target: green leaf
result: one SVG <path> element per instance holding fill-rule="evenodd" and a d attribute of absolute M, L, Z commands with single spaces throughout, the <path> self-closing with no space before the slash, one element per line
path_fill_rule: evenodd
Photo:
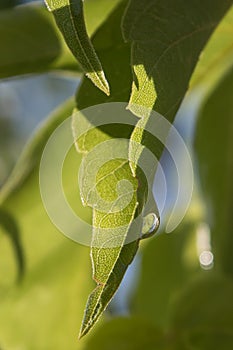
<path fill-rule="evenodd" d="M 24 5 L 0 12 L 0 32 L 1 46 L 0 69 L 0 78 L 6 78 L 22 74 L 37 73 L 47 71 L 64 69 L 64 70 L 76 72 L 80 75 L 80 70 L 76 61 L 62 42 L 63 40 L 52 18 L 46 9 L 38 5 Z"/>
<path fill-rule="evenodd" d="M 143 347 L 147 350 L 153 350 L 157 349 L 162 350 L 170 350 L 175 349 L 175 346 L 168 346 L 170 340 L 166 340 L 162 331 L 159 330 L 152 325 L 146 320 L 142 318 L 130 317 L 132 318 L 116 318 L 108 322 L 104 323 L 94 335 L 89 337 L 87 341 L 86 346 L 84 346 L 84 350 L 94 349 L 97 350 L 107 350 L 111 349 L 113 350 L 117 349 L 126 350 L 141 350 Z"/>
<path fill-rule="evenodd" d="M 72 73 L 72 76 L 80 76 L 82 71 L 77 62 L 65 43 L 63 38 L 52 16 L 48 12 L 46 8 L 36 4 L 29 4 L 20 6 L 13 9 L 5 10 L 0 12 L 0 38 L 1 44 L 0 67 L 0 78 L 6 78 L 22 74 L 39 73 L 47 71 L 55 71 L 58 73 L 68 74 Z M 119 0 L 101 0 L 97 2 L 94 0 L 89 0 L 84 3 L 87 24 L 89 34 L 92 35 L 98 27 L 106 18 Z"/>
<path fill-rule="evenodd" d="M 69 48 L 82 67 L 86 74 L 98 88 L 108 95 L 110 94 L 109 86 L 104 74 L 101 64 L 89 39 L 86 29 L 83 11 L 83 0 L 78 0 L 74 1 L 70 0 L 44 0 L 48 8 L 53 14 L 57 24 L 62 33 Z"/>
<path fill-rule="evenodd" d="M 27 181 L 33 171 L 40 161 L 43 149 L 51 133 L 72 111 L 74 104 L 73 98 L 62 105 L 62 107 L 53 112 L 46 122 L 41 126 L 38 129 L 27 143 L 12 172 L 0 190 L 0 225 L 3 227 L 4 231 L 9 237 L 12 243 L 18 267 L 18 278 L 21 278 L 25 269 L 25 260 L 22 242 L 21 241 L 21 235 L 20 228 L 16 219 L 15 220 L 15 215 L 12 215 L 11 210 L 5 210 L 4 205 L 5 201 Z"/>
<path fill-rule="evenodd" d="M 49 136 L 58 125 L 71 114 L 74 104 L 72 99 L 54 113 L 48 119 L 36 133 L 33 140 L 29 143 L 14 172 L 15 176 L 11 177 L 11 185 L 1 204 L 1 214 L 3 210 L 17 225 L 21 247 L 26 265 L 23 278 L 20 284 L 15 284 L 16 267 L 12 262 L 12 249 L 10 245 L 6 230 L 11 230 L 13 236 L 15 229 L 12 225 L 12 221 L 6 222 L 6 215 L 1 217 L 0 236 L 0 319 L 5 321 L 0 323 L 0 333 L 1 345 L 4 349 L 20 347 L 31 350 L 52 349 L 63 349 L 67 347 L 72 350 L 82 349 L 84 342 L 77 343 L 77 326 L 81 321 L 85 295 L 91 290 L 90 267 L 88 249 L 65 238 L 50 221 L 45 211 L 41 198 L 39 184 L 39 166 L 41 154 Z M 81 158 L 73 148 L 74 151 L 70 151 L 63 169 L 63 188 L 69 203 L 74 203 L 80 215 L 90 221 L 89 213 L 83 208 L 79 196 L 79 191 L 76 186 L 76 177 L 73 171 L 79 164 Z M 77 227 L 77 231 L 81 228 Z"/>
<path fill-rule="evenodd" d="M 152 109 L 160 113 L 172 122 L 188 88 L 189 82 L 199 56 L 208 39 L 231 4 L 232 0 L 227 0 L 220 2 L 218 0 L 202 2 L 180 0 L 175 2 L 171 0 L 165 1 L 161 0 L 157 1 L 149 0 L 146 5 L 141 0 L 131 0 L 124 15 L 122 26 L 125 40 L 131 42 L 132 50 L 132 66 L 134 79 L 128 108 L 137 116 L 141 118 L 131 137 L 132 142 L 130 150 L 134 165 L 131 165 L 133 172 L 136 173 L 138 161 L 144 150 L 144 146 L 149 149 L 153 143 L 144 131 L 146 125 L 154 130 L 156 126 L 150 113 Z M 163 150 L 155 145 L 152 150 L 159 159 Z"/>
<path fill-rule="evenodd" d="M 204 49 L 201 55 L 192 77 L 190 84 L 192 89 L 200 85 L 204 85 L 205 89 L 202 91 L 208 93 L 211 89 L 232 65 L 233 47 L 232 43 L 233 27 L 233 8 L 232 6 L 223 19 L 217 27 Z"/>
<path fill-rule="evenodd" d="M 59 108 L 51 114 L 46 122 L 42 124 L 30 139 L 25 147 L 16 164 L 12 172 L 0 190 L 0 204 L 4 203 L 5 200 L 25 182 L 35 167 L 39 162 L 45 145 L 50 135 L 55 128 L 66 118 L 71 115 L 74 105 L 74 100 L 70 99 Z"/>
<path fill-rule="evenodd" d="M 97 287 L 90 296 L 88 301 L 80 334 L 81 336 L 88 332 L 95 323 L 108 304 L 118 287 L 128 266 L 136 253 L 138 246 L 138 240 L 123 246 L 124 241 L 128 234 L 128 229 L 135 213 L 138 199 L 135 191 L 137 186 L 136 180 L 131 172 L 128 161 L 124 162 L 120 159 L 116 159 L 111 162 L 107 162 L 106 156 L 106 163 L 98 174 L 99 180 L 98 186 L 102 199 L 106 200 L 110 197 L 110 201 L 116 200 L 116 185 L 119 179 L 127 179 L 133 185 L 132 199 L 128 206 L 122 212 L 106 214 L 100 210 L 93 210 L 93 223 L 94 227 L 92 247 L 91 252 L 93 267 L 93 277 L 98 283 Z M 98 54 L 105 67 L 111 86 L 111 97 L 106 97 L 93 87 L 89 80 L 84 79 L 78 91 L 76 100 L 78 112 L 92 105 L 109 102 L 127 101 L 130 93 L 131 80 L 130 61 L 130 48 L 123 41 L 120 29 L 120 23 L 124 7 L 124 3 L 117 8 L 102 27 L 98 30 L 93 39 L 93 45 L 102 47 Z M 74 115 L 74 134 L 76 139 L 80 136 L 81 130 L 84 131 L 86 126 L 91 127 L 78 140 L 77 144 L 79 151 L 83 152 L 84 157 L 91 157 L 89 152 L 97 145 L 109 140 L 110 141 L 115 138 L 120 138 L 129 139 L 133 127 L 119 124 L 117 125 L 112 124 L 96 127 L 98 120 L 98 115 L 101 115 L 101 106 L 98 106 L 98 112 L 94 119 L 84 112 Z M 111 233 L 107 233 L 113 237 L 120 233 L 116 247 L 107 247 L 100 250 L 96 240 L 99 242 L 106 240 L 106 228 L 111 229 Z M 85 198 L 89 188 L 96 185 L 88 180 L 86 187 L 84 182 L 81 191 L 84 202 L 89 205 L 92 204 Z M 99 151 L 98 158 L 104 158 L 104 155 L 112 151 L 115 147 L 111 150 L 109 144 L 106 144 L 105 148 Z M 123 155 L 128 153 L 127 149 L 120 141 L 115 144 L 121 150 Z M 91 158 L 86 158 L 86 164 L 92 164 L 92 175 L 96 171 Z M 142 232 L 132 232 L 139 237 Z M 84 179 L 88 176 L 84 170 Z M 125 226 L 123 230 L 118 227 L 123 225 Z M 117 178 L 111 176 L 113 171 Z"/>
<path fill-rule="evenodd" d="M 212 91 L 210 95 L 204 100 L 199 112 L 195 140 L 195 145 L 197 156 L 201 183 L 206 202 L 207 215 L 206 220 L 209 224 L 211 229 L 212 241 L 216 269 L 221 270 L 233 275 L 233 264 L 232 247 L 233 243 L 232 228 L 232 222 L 233 188 L 232 183 L 233 169 L 232 154 L 233 102 L 232 98 L 233 80 L 233 69 L 231 69 L 219 82 Z"/>
<path fill-rule="evenodd" d="M 24 253 L 23 252 L 22 245 L 20 237 L 19 227 L 18 227 L 17 223 L 11 215 L 7 212 L 1 208 L 0 209 L 0 224 L 9 237 L 13 248 L 16 261 L 18 268 L 18 280 L 22 280 L 21 279 L 24 273 L 25 267 Z"/>
<path fill-rule="evenodd" d="M 7 8 L 12 7 L 15 5 L 16 5 L 16 0 L 2 0 L 0 6 L 0 10 Z"/>
<path fill-rule="evenodd" d="M 92 151 L 96 144 L 109 140 L 109 136 L 102 131 L 94 128 L 95 138 L 93 138 L 93 132 L 86 132 L 77 142 L 78 149 L 84 154 L 84 166 L 81 173 L 81 179 L 80 190 L 83 203 L 93 208 L 93 235 L 91 243 L 91 255 L 93 270 L 93 278 L 98 285 L 89 297 L 80 333 L 80 337 L 84 336 L 93 326 L 106 307 L 116 291 L 129 264 L 131 263 L 138 248 L 138 239 L 135 239 L 132 243 L 126 244 L 128 232 L 135 215 L 138 204 L 137 201 L 137 180 L 133 178 L 127 158 L 128 148 L 120 139 L 113 143 L 109 142 Z M 75 116 L 73 125 L 75 130 L 82 129 L 82 125 L 83 121 L 81 116 Z M 112 159 L 108 161 L 108 153 Z M 88 171 L 91 165 L 92 172 Z M 122 159 L 118 157 L 122 154 Z M 119 182 L 124 180 L 123 184 Z M 131 185 L 129 188 L 129 181 Z"/>
<path fill-rule="evenodd" d="M 174 294 L 182 288 L 193 276 L 199 269 L 199 264 L 198 257 L 196 253 L 195 236 L 195 230 L 198 223 L 199 217 L 195 218 L 188 214 L 182 224 L 171 234 L 162 233 L 154 240 L 145 243 L 141 253 L 141 269 L 137 286 L 135 290 L 133 299 L 131 303 L 131 311 L 133 314 L 140 315 L 149 320 L 158 327 L 167 328 L 169 323 L 169 306 Z"/>
<path fill-rule="evenodd" d="M 174 300 L 171 309 L 171 324 L 175 333 L 180 335 L 186 348 L 205 350 L 220 348 L 226 350 L 231 349 L 233 345 L 233 308 L 232 304 L 233 286 L 232 280 L 222 276 L 214 275 L 210 272 L 206 272 L 204 276 L 194 279 Z"/>
<path fill-rule="evenodd" d="M 205 44 L 225 13 L 233 2 L 230 0 L 220 1 L 190 1 L 180 0 L 175 2 L 171 0 L 165 1 L 160 0 L 158 1 L 148 0 L 146 6 L 141 0 L 131 0 L 126 11 L 123 21 L 123 32 L 126 40 L 132 42 L 132 62 L 134 77 L 132 92 L 129 104 L 129 108 L 139 116 L 142 116 L 135 105 L 143 106 L 150 109 L 154 108 L 158 112 L 166 116 L 171 122 L 187 90 L 190 78 L 199 56 Z"/>

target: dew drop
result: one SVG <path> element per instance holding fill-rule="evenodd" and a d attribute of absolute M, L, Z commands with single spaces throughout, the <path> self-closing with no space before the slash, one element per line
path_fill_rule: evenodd
<path fill-rule="evenodd" d="M 143 225 L 142 230 L 141 239 L 147 238 L 155 234 L 158 229 L 160 221 L 159 222 L 159 218 L 155 213 L 151 213 L 149 214 L 143 218 Z"/>

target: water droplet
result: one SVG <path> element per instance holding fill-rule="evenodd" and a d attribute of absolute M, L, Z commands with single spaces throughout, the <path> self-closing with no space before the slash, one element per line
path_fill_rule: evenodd
<path fill-rule="evenodd" d="M 158 229 L 160 221 L 159 222 L 159 218 L 155 213 L 151 213 L 149 214 L 143 218 L 143 225 L 142 230 L 141 239 L 147 238 L 155 234 Z"/>

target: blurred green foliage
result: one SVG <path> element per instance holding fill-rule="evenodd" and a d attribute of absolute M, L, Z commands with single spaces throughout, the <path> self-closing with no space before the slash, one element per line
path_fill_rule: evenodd
<path fill-rule="evenodd" d="M 39 164 L 43 148 L 49 136 L 60 122 L 70 115 L 75 103 L 81 108 L 106 101 L 105 97 L 84 78 L 76 101 L 71 99 L 49 116 L 46 121 L 35 133 L 27 145 L 14 170 L 0 191 L 0 350 L 51 350 L 55 349 L 110 350 L 118 349 L 137 350 L 144 348 L 150 350 L 212 350 L 233 348 L 233 317 L 232 300 L 233 290 L 232 273 L 233 269 L 232 252 L 232 165 L 233 113 L 232 104 L 233 78 L 232 69 L 233 39 L 233 10 L 231 9 L 216 30 L 203 52 L 192 79 L 186 103 L 192 105 L 193 97 L 198 96 L 197 111 L 197 125 L 195 131 L 195 160 L 197 164 L 197 181 L 200 185 L 198 200 L 194 199 L 181 225 L 171 234 L 162 233 L 156 238 L 143 243 L 140 252 L 140 267 L 137 276 L 137 283 L 129 304 L 130 314 L 126 317 L 111 316 L 107 313 L 94 330 L 81 341 L 76 340 L 87 296 L 93 287 L 89 249 L 73 242 L 64 237 L 49 220 L 42 203 L 39 190 Z M 14 9 L 1 9 L 12 2 L 1 2 L 0 23 L 0 78 L 52 70 L 80 74 L 78 66 L 65 46 L 52 19 L 43 7 L 28 5 Z M 93 43 L 106 68 L 112 75 L 113 92 L 121 89 L 120 100 L 127 100 L 130 87 L 129 50 L 127 45 L 112 41 L 111 29 L 96 33 Z M 83 208 L 76 184 L 76 174 L 73 170 L 79 166 L 81 158 L 72 148 L 67 158 L 63 174 L 64 190 L 69 201 L 87 220 L 91 220 L 90 211 Z M 94 33 L 118 2 L 86 0 L 86 19 L 89 33 Z M 212 251 L 215 263 L 205 271 L 200 265 L 197 237 L 202 221 L 210 226 Z M 1 148 L 7 146 L 3 141 L 11 125 L 2 118 L 1 123 Z M 124 67 L 124 62 L 128 61 L 123 76 L 119 78 L 119 67 Z M 117 93 L 113 97 L 118 101 Z"/>

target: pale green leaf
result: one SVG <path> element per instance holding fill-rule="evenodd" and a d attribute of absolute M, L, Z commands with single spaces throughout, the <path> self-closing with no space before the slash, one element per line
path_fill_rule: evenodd
<path fill-rule="evenodd" d="M 101 64 L 97 56 L 94 48 L 89 39 L 86 29 L 83 10 L 83 0 L 78 0 L 74 1 L 70 0 L 44 0 L 48 8 L 53 14 L 57 24 L 63 35 L 68 46 L 75 57 L 76 58 L 87 75 L 97 87 L 108 95 L 110 94 L 109 86 L 104 74 Z"/>
<path fill-rule="evenodd" d="M 106 307 L 116 291 L 121 281 L 128 266 L 134 257 L 138 248 L 138 239 L 136 239 L 132 243 L 126 244 L 128 232 L 138 206 L 137 197 L 137 181 L 132 175 L 127 157 L 127 150 L 119 139 L 111 149 L 111 143 L 107 143 L 92 155 L 91 142 L 93 139 L 93 133 L 86 132 L 83 136 L 86 139 L 84 144 L 83 138 L 77 141 L 79 147 L 85 155 L 85 165 L 81 174 L 82 180 L 80 185 L 80 189 L 83 202 L 87 205 L 93 208 L 93 232 L 91 254 L 93 270 L 93 278 L 98 285 L 89 297 L 80 334 L 81 337 L 86 334 L 92 327 Z M 99 142 L 103 142 L 110 137 L 102 131 L 95 128 L 95 135 L 93 148 Z M 73 117 L 76 125 L 75 129 L 82 128 L 82 117 Z M 91 175 L 96 175 L 96 184 L 93 180 L 89 173 L 88 169 L 91 165 Z M 100 167 L 98 165 L 98 160 L 105 161 L 104 165 Z M 121 180 L 128 181 L 121 184 L 120 189 L 116 190 Z M 109 161 L 107 155 L 109 151 L 113 159 Z M 122 154 L 122 159 L 118 158 L 115 154 Z M 127 187 L 129 181 L 132 187 L 129 190 Z M 86 143 L 88 145 L 88 149 L 84 148 Z M 97 197 L 98 193 L 100 197 L 99 201 Z M 126 200 L 126 206 L 123 204 Z M 123 203 L 119 202 L 123 199 Z"/>
<path fill-rule="evenodd" d="M 107 162 L 98 174 L 99 179 L 98 188 L 100 191 L 102 198 L 106 200 L 110 197 L 110 201 L 114 201 L 116 194 L 116 185 L 119 179 L 127 179 L 133 185 L 132 199 L 128 206 L 122 212 L 106 214 L 100 210 L 93 210 L 93 224 L 94 226 L 92 248 L 91 252 L 93 268 L 93 278 L 97 281 L 98 285 L 90 296 L 88 301 L 80 334 L 82 336 L 90 330 L 106 307 L 117 289 L 121 281 L 128 266 L 136 253 L 138 246 L 138 239 L 131 243 L 126 245 L 124 243 L 129 231 L 130 224 L 135 214 L 139 195 L 136 191 L 137 187 L 137 183 L 135 178 L 132 174 L 129 166 L 129 162 L 124 162 L 120 159 L 111 162 Z M 124 7 L 123 5 L 116 9 L 106 22 L 98 31 L 92 41 L 97 48 L 99 44 L 103 50 L 99 50 L 98 54 L 105 67 L 111 86 L 111 96 L 107 97 L 102 94 L 85 78 L 78 91 L 77 98 L 77 107 L 79 111 L 92 105 L 106 102 L 127 101 L 130 93 L 131 80 L 130 67 L 130 50 L 128 45 L 123 42 L 120 27 L 120 22 Z M 98 128 L 95 126 L 98 121 L 98 115 L 96 116 L 96 120 L 91 120 L 87 113 L 78 113 L 74 118 L 74 124 L 73 126 L 76 140 L 86 124 L 92 128 L 78 139 L 77 145 L 80 152 L 84 153 L 84 157 L 88 157 L 89 152 L 97 145 L 107 140 L 111 140 L 118 137 L 128 139 L 132 131 L 132 127 L 127 128 L 126 125 L 104 125 Z M 88 189 L 96 185 L 88 180 L 80 190 L 83 197 L 83 201 L 88 205 L 92 206 L 87 197 Z M 115 237 L 119 234 L 116 247 L 109 247 L 106 242 L 106 228 L 110 229 L 111 233 L 107 236 Z M 110 150 L 106 144 L 106 148 L 99 153 L 98 157 L 101 158 L 110 151 L 116 151 L 114 148 Z M 116 146 L 122 149 L 122 155 L 128 154 L 128 150 L 123 147 L 120 142 Z M 142 234 L 139 229 L 138 232 L 133 232 L 137 238 Z M 100 249 L 99 244 L 102 241 L 107 247 Z M 91 164 L 91 159 L 88 160 L 86 165 Z M 112 171 L 117 178 L 111 177 Z M 95 173 L 95 169 L 92 165 L 92 173 Z M 84 172 L 84 179 L 89 176 Z M 125 226 L 122 230 L 118 227 L 123 225 Z M 100 105 L 97 112 L 100 113 Z"/>
<path fill-rule="evenodd" d="M 232 227 L 232 222 L 233 188 L 232 184 L 233 168 L 232 154 L 233 142 L 232 134 L 233 130 L 233 101 L 232 97 L 233 83 L 233 69 L 225 74 L 209 95 L 203 102 L 199 112 L 195 140 L 195 145 L 197 156 L 200 175 L 200 179 L 206 204 L 207 215 L 206 220 L 209 223 L 211 230 L 213 250 L 215 258 L 215 267 L 233 275 L 233 261 L 232 248 L 233 244 Z"/>

